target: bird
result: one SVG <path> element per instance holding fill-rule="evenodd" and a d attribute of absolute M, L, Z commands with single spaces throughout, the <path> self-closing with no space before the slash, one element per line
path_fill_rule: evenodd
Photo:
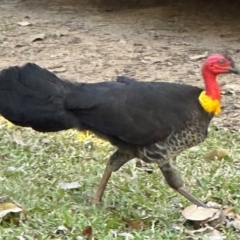
<path fill-rule="evenodd" d="M 210 55 L 204 60 L 201 71 L 206 88 L 177 83 L 157 81 L 141 81 L 124 76 L 118 76 L 115 81 L 104 81 L 92 83 L 80 82 L 74 82 L 62 79 L 46 69 L 41 67 L 34 63 L 27 63 L 22 66 L 15 66 L 4 69 L 0 72 L 0 114 L 6 119 L 16 125 L 23 127 L 29 127 L 40 132 L 56 132 L 75 128 L 79 131 L 88 131 L 109 142 L 117 148 L 109 158 L 98 188 L 92 199 L 92 204 L 99 204 L 102 200 L 103 195 L 112 173 L 117 171 L 126 163 L 135 158 L 140 159 L 147 163 L 153 163 L 157 164 L 168 185 L 194 204 L 203 207 L 208 207 L 205 203 L 193 195 L 185 186 L 181 174 L 176 167 L 176 158 L 183 151 L 201 143 L 207 136 L 209 123 L 213 117 L 221 112 L 221 93 L 217 78 L 218 74 L 240 73 L 233 60 L 228 54 L 216 53 Z"/>

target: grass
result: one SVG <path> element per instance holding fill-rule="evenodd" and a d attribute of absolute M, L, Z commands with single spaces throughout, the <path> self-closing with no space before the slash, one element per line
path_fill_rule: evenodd
<path fill-rule="evenodd" d="M 21 204 L 27 210 L 27 219 L 21 221 L 17 224 L 12 221 L 8 222 L 3 221 L 0 226 L 0 239 L 12 240 L 21 235 L 28 236 L 28 239 L 57 239 L 80 240 L 84 229 L 88 226 L 92 226 L 95 239 L 101 240 L 122 239 L 160 239 L 169 239 L 173 240 L 188 239 L 182 231 L 176 230 L 177 225 L 181 230 L 182 222 L 180 206 L 186 206 L 190 203 L 167 186 L 159 170 L 153 165 L 153 173 L 149 174 L 137 168 L 134 161 L 127 164 L 111 178 L 103 199 L 102 207 L 94 207 L 90 205 L 90 200 L 97 187 L 109 156 L 114 150 L 111 145 L 90 135 L 87 137 L 75 131 L 70 131 L 51 134 L 43 134 L 35 132 L 30 129 L 11 126 L 5 121 L 1 119 L 0 130 L 0 157 L 1 161 L 0 176 L 0 193 Z M 239 214 L 240 203 L 239 198 L 240 173 L 240 149 L 239 145 L 240 139 L 239 132 L 232 132 L 222 129 L 216 132 L 212 127 L 208 139 L 202 144 L 181 154 L 178 159 L 178 167 L 182 173 L 186 184 L 196 196 L 204 200 L 209 200 L 213 197 L 222 199 L 224 203 L 232 205 Z M 206 161 L 202 159 L 203 154 L 220 147 L 224 147 L 231 151 L 230 156 L 221 161 Z M 80 188 L 73 190 L 63 190 L 58 188 L 58 184 L 62 182 L 75 182 L 80 182 Z M 20 131 L 25 145 L 16 144 L 16 131 Z M 233 231 L 226 229 L 226 239 L 238 239 Z M 63 226 L 68 230 L 63 234 L 56 234 L 56 230 L 59 226 Z M 140 223 L 145 225 L 144 230 L 137 230 Z M 89 142 L 93 142 L 93 148 L 89 149 Z M 133 220 L 137 223 L 137 227 L 133 224 Z"/>

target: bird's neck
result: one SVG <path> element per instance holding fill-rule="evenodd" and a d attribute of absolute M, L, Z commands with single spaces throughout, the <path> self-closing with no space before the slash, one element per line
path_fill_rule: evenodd
<path fill-rule="evenodd" d="M 216 79 L 216 75 L 211 72 L 207 71 L 203 68 L 202 74 L 204 79 L 205 85 L 205 91 L 202 92 L 199 97 L 199 101 L 201 105 L 204 109 L 207 112 L 215 115 L 220 113 L 221 111 L 221 104 L 220 106 L 221 95 L 220 88 L 218 84 Z"/>
<path fill-rule="evenodd" d="M 221 100 L 221 95 L 220 88 L 217 82 L 217 78 L 216 74 L 214 74 L 208 71 L 203 71 L 202 73 L 205 84 L 205 87 L 206 95 L 210 97 L 214 100 Z"/>

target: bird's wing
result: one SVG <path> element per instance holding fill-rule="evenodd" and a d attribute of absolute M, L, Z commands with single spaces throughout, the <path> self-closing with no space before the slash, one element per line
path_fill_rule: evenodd
<path fill-rule="evenodd" d="M 165 83 L 137 82 L 131 80 L 131 84 L 125 80 L 126 84 L 115 82 L 107 82 L 92 84 L 88 84 L 83 87 L 76 87 L 76 91 L 67 96 L 65 105 L 66 109 L 72 111 L 82 124 L 88 129 L 106 136 L 115 138 L 127 143 L 141 145 L 150 144 L 165 139 L 171 132 L 177 128 L 183 129 L 190 116 L 190 111 L 197 107 L 201 111 L 197 98 L 201 91 L 201 89 L 194 87 L 185 85 Z"/>

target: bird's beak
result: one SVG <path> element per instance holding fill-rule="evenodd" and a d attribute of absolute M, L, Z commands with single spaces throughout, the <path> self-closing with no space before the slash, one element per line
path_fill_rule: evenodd
<path fill-rule="evenodd" d="M 232 73 L 240 75 L 240 69 L 235 66 L 233 66 L 229 68 L 229 73 Z"/>

